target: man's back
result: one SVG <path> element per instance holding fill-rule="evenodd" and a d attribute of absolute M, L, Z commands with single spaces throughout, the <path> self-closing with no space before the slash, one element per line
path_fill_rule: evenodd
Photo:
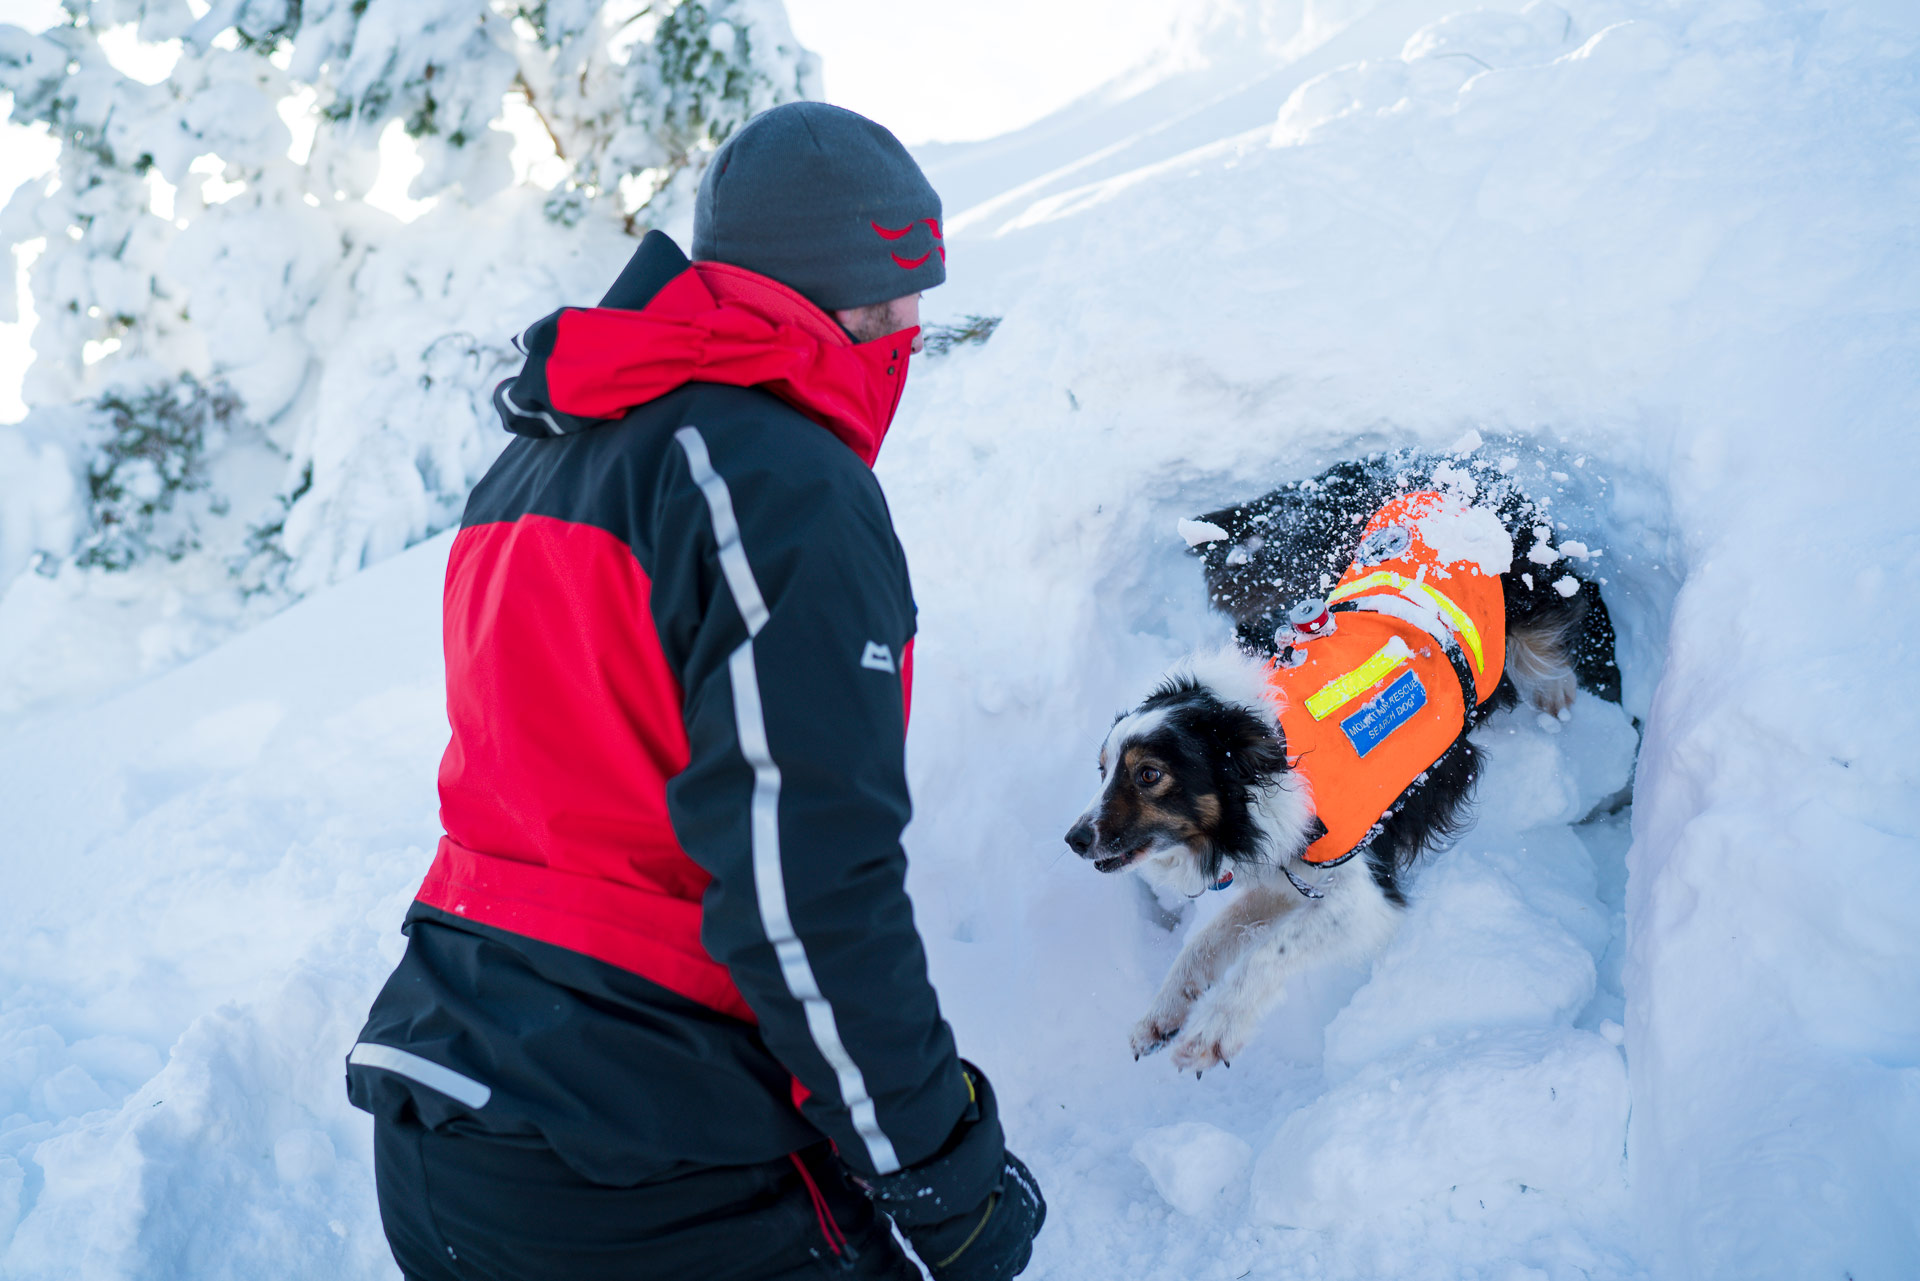
<path fill-rule="evenodd" d="M 541 1133 L 569 1163 L 589 1177 L 623 1183 L 687 1163 L 743 1163 L 776 1157 L 813 1138 L 792 1101 L 818 1091 L 826 1107 L 873 1109 L 866 1147 L 892 1147 L 872 1090 L 895 1080 L 915 1102 L 931 1086 L 949 1099 L 909 1147 L 937 1148 L 962 1105 L 951 1042 L 926 980 L 902 885 L 898 839 L 909 813 L 900 742 L 905 729 L 901 665 L 871 655 L 906 655 L 914 629 L 905 561 L 866 465 L 831 432 L 765 390 L 688 382 L 615 421 L 515 440 L 473 492 L 450 558 L 445 596 L 448 713 L 453 733 L 440 772 L 444 838 L 408 919 L 433 926 L 377 1005 L 363 1040 L 406 1049 L 487 1085 L 489 1124 Z M 837 949 L 813 985 L 827 1001 L 836 982 L 859 986 L 861 1006 L 875 1004 L 872 983 L 903 970 L 871 1045 L 824 1044 L 794 996 L 762 912 L 756 860 L 776 857 L 787 895 L 813 906 L 821 929 L 870 935 L 855 950 Z M 786 774 L 772 849 L 755 850 L 753 739 L 778 744 Z M 517 1006 L 484 995 L 503 971 L 533 970 L 569 990 L 538 1003 L 540 1034 L 530 1041 Z M 768 1050 L 753 996 L 776 1038 L 802 1035 L 824 1070 L 813 1085 L 796 1080 Z M 758 725 L 743 740 L 732 664 L 752 631 Z M 425 1115 L 445 1104 L 388 1072 L 367 1075 L 367 1090 L 403 1090 Z M 557 332 L 545 360 L 578 370 L 590 358 Z M 429 991 L 441 1034 L 422 1039 L 415 1030 Z M 855 1060 L 860 1089 L 844 1102 L 838 1061 Z M 879 973 L 840 973 L 842 953 L 879 961 Z M 861 869 L 846 867 L 845 850 L 885 852 Z M 611 1108 L 596 1083 L 616 1083 L 629 1102 Z M 832 813 L 796 813 L 818 796 Z M 752 1113 L 753 1126 L 713 1122 Z"/>
<path fill-rule="evenodd" d="M 876 483 L 858 459 L 819 427 L 764 392 L 694 383 L 587 434 L 517 442 L 475 491 L 450 559 L 445 608 L 451 741 L 439 777 L 446 842 L 422 902 L 597 957 L 723 1013 L 752 1018 L 735 985 L 700 945 L 698 906 L 711 876 L 682 849 L 668 810 L 668 787 L 690 764 L 683 700 L 690 667 L 696 684 L 719 655 L 703 652 L 701 634 L 727 584 L 708 570 L 712 514 L 676 434 L 695 432 L 712 466 L 724 459 L 744 556 L 766 576 L 786 580 L 798 555 L 834 558 L 860 574 L 875 634 L 853 642 L 856 667 L 868 639 L 902 652 L 914 627 L 905 564 L 888 528 Z M 763 684 L 762 699 L 781 706 L 814 693 Z M 515 886 L 537 883 L 547 917 Z M 851 730 L 835 706 L 822 730 Z M 882 788 L 905 809 L 904 783 Z M 897 842 L 898 830 L 874 830 L 872 839 Z M 722 792 L 739 780 L 710 779 Z M 890 826 L 891 806 L 873 816 Z"/>
<path fill-rule="evenodd" d="M 910 815 L 903 751 L 914 607 L 904 559 L 870 466 L 897 406 L 917 329 L 822 304 L 736 260 L 690 262 L 666 236 L 650 233 L 599 308 L 562 308 L 521 335 L 527 365 L 493 397 L 513 442 L 474 491 L 449 560 L 444 616 L 451 740 L 439 775 L 445 836 L 408 916 L 409 945 L 348 1059 L 352 1101 L 376 1115 L 377 1177 L 390 1241 L 409 1277 L 464 1276 L 462 1258 L 490 1277 L 797 1276 L 830 1259 L 874 1278 L 912 1275 L 867 1198 L 877 1201 L 945 1278 L 1007 1277 L 1022 1264 L 1045 1207 L 1003 1142 L 991 1089 L 960 1059 L 934 997 L 905 889 L 900 833 Z M 831 170 L 847 154 L 891 221 L 938 230 L 938 201 L 892 136 L 850 113 L 811 104 L 770 113 L 715 158 L 696 226 L 788 252 L 785 186 L 754 187 L 783 156 Z M 840 182 L 824 184 L 848 260 L 819 289 L 899 288 L 915 271 L 937 284 L 933 255 L 901 260 Z M 713 200 L 738 201 L 746 213 L 716 223 Z"/>

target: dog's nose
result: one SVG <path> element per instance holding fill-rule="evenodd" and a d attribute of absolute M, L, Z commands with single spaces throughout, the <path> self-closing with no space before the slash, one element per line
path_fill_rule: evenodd
<path fill-rule="evenodd" d="M 1086 858 L 1096 841 L 1096 832 L 1092 822 L 1083 818 L 1067 833 L 1065 839 L 1070 848 L 1078 855 Z"/>

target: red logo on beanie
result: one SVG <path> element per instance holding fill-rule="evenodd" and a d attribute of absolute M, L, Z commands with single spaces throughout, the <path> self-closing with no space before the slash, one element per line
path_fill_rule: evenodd
<path fill-rule="evenodd" d="M 943 263 L 945 259 L 944 244 L 936 243 L 934 247 L 917 258 L 909 259 L 896 252 L 889 253 L 894 262 L 903 269 L 912 270 L 924 265 L 937 251 Z M 912 222 L 898 229 L 889 229 L 870 221 L 870 226 L 879 237 L 887 241 L 899 240 L 909 234 L 916 224 Z M 929 218 L 924 220 L 936 242 L 941 242 L 943 238 L 938 219 Z"/>

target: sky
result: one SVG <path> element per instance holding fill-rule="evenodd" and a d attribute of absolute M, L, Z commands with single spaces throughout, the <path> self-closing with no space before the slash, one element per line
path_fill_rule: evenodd
<path fill-rule="evenodd" d="M 872 3 L 868 0 L 786 0 L 790 20 L 799 42 L 823 56 L 826 99 L 880 121 L 907 143 L 974 140 L 999 135 L 1043 117 L 1147 57 L 1162 40 L 1180 6 L 1167 0 L 969 0 L 962 5 Z"/>
<path fill-rule="evenodd" d="M 870 0 L 786 0 L 790 21 L 800 42 L 822 56 L 826 99 L 882 122 L 905 142 L 968 141 L 995 136 L 1040 119 L 1147 57 L 1165 34 L 1178 7 L 1169 0 L 969 0 L 964 6 L 874 3 Z M 24 417 L 20 384 L 31 355 L 28 322 L 0 323 L 0 424 Z M 52 163 L 52 146 L 14 125 L 0 125 L 0 205 L 19 182 Z M 58 0 L 6 0 L 6 19 L 34 30 L 58 19 Z"/>

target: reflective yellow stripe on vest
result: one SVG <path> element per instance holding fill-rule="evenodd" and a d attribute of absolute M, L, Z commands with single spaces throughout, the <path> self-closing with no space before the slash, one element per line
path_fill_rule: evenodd
<path fill-rule="evenodd" d="M 1330 594 L 1328 604 L 1334 604 L 1377 587 L 1389 587 L 1418 604 L 1425 604 L 1438 611 L 1464 643 L 1471 656 L 1476 674 L 1484 674 L 1485 661 L 1479 631 L 1469 614 L 1430 583 L 1409 578 L 1391 571 L 1376 571 L 1344 585 Z"/>
<path fill-rule="evenodd" d="M 1402 639 L 1395 636 L 1358 667 L 1335 679 L 1307 698 L 1305 706 L 1315 720 L 1323 720 L 1373 686 L 1405 662 L 1411 661 L 1414 655 Z"/>

